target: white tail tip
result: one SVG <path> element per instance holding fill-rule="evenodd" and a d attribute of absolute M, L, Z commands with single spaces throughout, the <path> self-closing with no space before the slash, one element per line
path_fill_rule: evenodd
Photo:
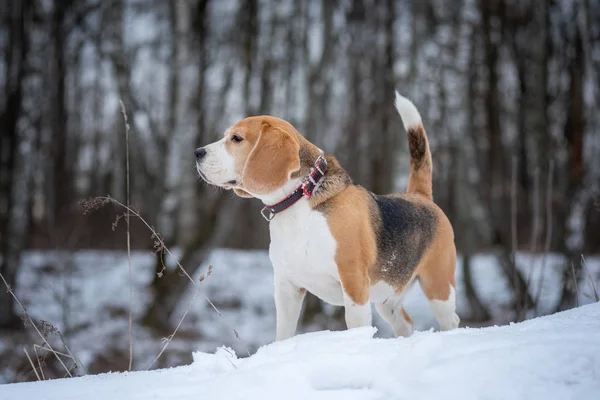
<path fill-rule="evenodd" d="M 422 124 L 422 120 L 420 115 L 417 109 L 413 103 L 407 98 L 401 95 L 396 90 L 395 95 L 395 106 L 402 119 L 405 129 L 407 130 L 412 127 Z"/>

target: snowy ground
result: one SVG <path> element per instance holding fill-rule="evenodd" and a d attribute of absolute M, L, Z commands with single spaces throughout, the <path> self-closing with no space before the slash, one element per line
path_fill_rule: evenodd
<path fill-rule="evenodd" d="M 419 332 L 407 339 L 373 339 L 376 328 L 362 328 L 349 331 L 308 333 L 285 341 L 264 346 L 249 358 L 237 359 L 232 350 L 221 348 L 214 354 L 196 352 L 192 365 L 148 372 L 116 373 L 70 379 L 7 385 L 0 386 L 0 399 L 128 399 L 274 399 L 475 399 L 578 399 L 597 399 L 600 392 L 600 304 L 592 304 L 565 312 L 503 327 L 465 328 L 449 332 Z"/>
<path fill-rule="evenodd" d="M 80 251 L 75 253 L 48 252 L 27 252 L 19 275 L 18 296 L 25 304 L 32 317 L 52 322 L 63 333 L 72 352 L 81 362 L 89 374 L 125 368 L 128 350 L 127 333 L 128 319 L 128 267 L 125 253 L 115 252 Z M 225 345 L 231 348 L 240 356 L 246 355 L 246 347 L 253 354 L 257 348 L 274 341 L 275 318 L 272 269 L 265 251 L 246 251 L 216 250 L 197 274 L 205 272 L 209 262 L 214 267 L 212 275 L 203 282 L 202 290 L 221 310 L 223 318 L 216 314 L 199 295 L 191 305 L 190 311 L 176 336 L 155 367 L 164 367 L 190 364 L 193 351 L 213 352 L 215 348 Z M 134 273 L 134 370 L 145 370 L 162 347 L 161 337 L 157 337 L 136 321 L 142 314 L 150 299 L 148 285 L 152 279 L 154 259 L 150 252 L 134 252 L 132 260 Z M 483 255 L 473 258 L 473 278 L 480 295 L 492 313 L 495 323 L 504 324 L 511 320 L 507 282 L 502 276 L 493 256 Z M 545 262 L 539 257 L 519 255 L 519 263 L 526 276 L 531 276 L 532 294 L 538 291 L 541 270 L 545 271 L 541 289 L 540 313 L 547 313 L 554 307 L 561 289 L 559 282 L 562 261 L 559 256 L 549 255 Z M 406 299 L 405 307 L 414 320 L 416 330 L 427 330 L 436 325 L 425 297 L 418 285 L 414 285 Z M 28 363 L 22 364 L 17 372 L 9 362 L 2 361 L 2 352 L 16 344 L 0 335 L 0 383 L 35 379 Z M 462 317 L 469 312 L 462 288 L 461 268 L 457 270 L 458 312 Z M 579 284 L 580 304 L 593 302 L 590 279 L 586 277 Z M 320 323 L 301 327 L 299 332 L 338 328 L 331 319 L 323 318 Z M 588 257 L 587 263 L 597 283 L 600 271 L 600 259 Z M 377 337 L 391 337 L 391 329 L 376 316 L 374 322 L 379 329 Z M 177 322 L 190 302 L 191 290 L 185 296 L 173 318 Z M 241 340 L 236 339 L 232 332 L 231 326 L 239 332 Z M 333 315 L 335 307 L 326 307 L 326 313 Z M 27 341 L 19 346 L 32 346 Z M 19 357 L 24 357 L 19 347 Z"/>

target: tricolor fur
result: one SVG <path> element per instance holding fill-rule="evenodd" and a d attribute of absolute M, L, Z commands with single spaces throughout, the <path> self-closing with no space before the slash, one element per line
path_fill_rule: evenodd
<path fill-rule="evenodd" d="M 333 156 L 326 156 L 329 169 L 312 197 L 305 197 L 270 221 L 271 242 L 269 252 L 275 274 L 275 301 L 277 313 L 277 341 L 294 335 L 304 296 L 307 290 L 330 304 L 345 306 L 345 317 L 348 328 L 371 325 L 371 302 L 375 303 L 377 311 L 392 327 L 397 336 L 409 336 L 412 331 L 412 320 L 402 306 L 403 294 L 415 279 L 419 281 L 431 304 L 432 309 L 442 331 L 458 327 L 459 319 L 455 312 L 455 274 L 456 255 L 453 230 L 443 211 L 432 200 L 432 164 L 428 141 L 418 110 L 409 100 L 396 93 L 396 107 L 403 121 L 408 138 L 410 154 L 410 175 L 407 190 L 404 194 L 376 195 L 355 184 Z M 233 190 L 241 197 L 255 197 L 267 204 L 274 204 L 288 196 L 302 181 L 322 151 L 307 140 L 288 122 L 271 116 L 248 117 L 227 129 L 222 140 L 197 150 L 197 168 L 200 175 L 209 183 Z"/>

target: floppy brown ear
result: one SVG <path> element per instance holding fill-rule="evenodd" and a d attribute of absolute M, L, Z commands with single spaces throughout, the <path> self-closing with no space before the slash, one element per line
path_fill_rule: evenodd
<path fill-rule="evenodd" d="M 243 190 L 238 188 L 234 188 L 234 193 L 238 196 L 244 198 L 252 198 L 253 196 L 247 192 Z"/>
<path fill-rule="evenodd" d="M 286 184 L 291 174 L 300 169 L 299 149 L 299 145 L 297 141 L 290 132 L 273 126 L 266 122 L 262 122 L 261 127 L 260 136 L 254 148 L 249 155 L 243 171 L 242 181 L 245 189 L 254 194 L 269 194 Z"/>

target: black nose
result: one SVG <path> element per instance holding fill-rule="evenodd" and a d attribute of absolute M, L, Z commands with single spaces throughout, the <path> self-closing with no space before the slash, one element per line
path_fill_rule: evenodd
<path fill-rule="evenodd" d="M 195 151 L 195 155 L 197 159 L 199 159 L 203 158 L 206 154 L 207 153 L 205 149 L 203 148 L 197 148 Z"/>

